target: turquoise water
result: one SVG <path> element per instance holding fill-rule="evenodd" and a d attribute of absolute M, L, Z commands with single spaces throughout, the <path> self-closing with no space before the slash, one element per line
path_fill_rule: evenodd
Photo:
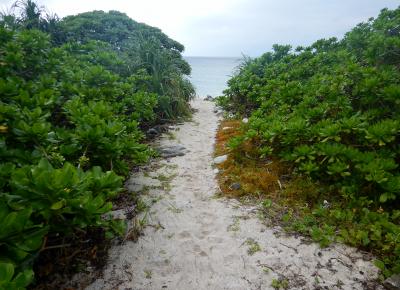
<path fill-rule="evenodd" d="M 210 95 L 214 97 L 222 94 L 222 92 L 227 86 L 226 82 L 234 72 L 235 68 L 240 64 L 240 58 L 228 58 L 206 57 L 184 57 L 192 67 L 192 72 L 190 80 L 194 85 L 196 89 L 197 96 L 203 97 Z"/>

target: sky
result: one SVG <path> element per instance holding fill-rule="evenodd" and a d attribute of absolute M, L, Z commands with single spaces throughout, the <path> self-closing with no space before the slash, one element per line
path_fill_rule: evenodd
<path fill-rule="evenodd" d="M 117 10 L 125 13 L 134 20 L 158 27 L 170 37 L 182 43 L 185 47 L 184 56 L 217 56 L 234 57 L 244 55 L 254 57 L 271 50 L 273 44 L 290 44 L 295 47 L 299 45 L 308 45 L 321 38 L 336 37 L 340 38 L 355 25 L 378 15 L 380 10 L 386 7 L 392 9 L 400 6 L 400 0 L 202 0 L 198 1 L 190 0 L 40 0 L 36 1 L 61 17 L 93 10 Z M 4 10 L 15 1 L 9 0 L 0 0 L 0 9 Z"/>

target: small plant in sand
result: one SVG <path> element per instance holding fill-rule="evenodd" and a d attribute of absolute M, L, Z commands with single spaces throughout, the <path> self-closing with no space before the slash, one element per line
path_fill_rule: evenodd
<path fill-rule="evenodd" d="M 169 141 L 170 140 L 175 140 L 177 139 L 175 134 L 174 133 L 174 132 L 169 131 L 165 133 Z"/>
<path fill-rule="evenodd" d="M 271 283 L 271 286 L 276 289 L 288 289 L 289 287 L 289 281 L 286 279 L 273 279 Z"/>
<path fill-rule="evenodd" d="M 262 266 L 262 271 L 266 274 L 267 274 L 271 271 L 270 270 L 269 268 L 264 266 L 263 268 Z"/>
<path fill-rule="evenodd" d="M 233 223 L 231 224 L 227 227 L 227 231 L 236 232 L 240 230 L 240 218 L 236 216 L 233 219 Z"/>
<path fill-rule="evenodd" d="M 168 207 L 168 210 L 176 214 L 182 213 L 183 211 L 183 209 L 178 208 L 175 206 L 171 204 L 170 203 L 170 207 Z"/>
<path fill-rule="evenodd" d="M 169 175 L 161 174 L 158 175 L 157 178 L 161 183 L 161 186 L 160 186 L 156 188 L 160 188 L 163 190 L 167 193 L 168 193 L 172 190 L 171 181 L 178 175 L 175 173 L 173 173 Z"/>
<path fill-rule="evenodd" d="M 168 234 L 167 237 L 166 235 L 167 239 L 172 239 L 173 238 L 175 234 L 174 233 L 170 233 L 172 234 Z"/>
<path fill-rule="evenodd" d="M 245 243 L 248 247 L 247 252 L 249 256 L 253 255 L 257 252 L 260 252 L 261 250 L 261 248 L 257 241 L 251 238 L 248 238 L 245 242 Z"/>

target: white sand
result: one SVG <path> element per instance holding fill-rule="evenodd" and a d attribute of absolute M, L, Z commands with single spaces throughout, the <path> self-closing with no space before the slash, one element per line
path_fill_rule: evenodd
<path fill-rule="evenodd" d="M 86 289 L 166 289 L 179 290 L 202 289 L 274 289 L 271 285 L 273 279 L 287 279 L 290 289 L 377 289 L 371 281 L 377 277 L 377 270 L 370 261 L 365 261 L 362 254 L 355 249 L 341 245 L 335 245 L 322 250 L 316 243 L 306 243 L 299 237 L 286 236 L 280 228 L 268 228 L 258 219 L 256 208 L 243 206 L 234 200 L 218 199 L 213 196 L 217 191 L 217 186 L 212 165 L 213 144 L 218 121 L 218 117 L 213 112 L 213 103 L 197 100 L 191 105 L 199 111 L 193 116 L 193 122 L 188 122 L 182 125 L 174 132 L 176 139 L 172 140 L 166 136 L 159 142 L 164 145 L 180 143 L 190 151 L 186 155 L 158 161 L 159 169 L 148 174 L 154 178 L 158 175 L 169 176 L 176 174 L 170 184 L 170 189 L 151 189 L 145 199 L 155 201 L 147 216 L 149 225 L 145 227 L 144 234 L 136 243 L 130 241 L 113 247 L 110 252 L 109 263 L 102 278 L 95 282 Z M 249 249 L 257 250 L 257 244 L 260 250 L 253 254 Z M 132 180 L 139 180 L 136 173 Z M 146 184 L 150 184 L 147 177 Z"/>

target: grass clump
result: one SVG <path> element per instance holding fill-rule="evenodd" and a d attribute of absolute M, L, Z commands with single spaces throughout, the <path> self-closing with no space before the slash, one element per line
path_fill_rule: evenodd
<path fill-rule="evenodd" d="M 271 286 L 275 289 L 288 289 L 289 287 L 289 281 L 286 279 L 273 279 L 271 283 Z"/>
<path fill-rule="evenodd" d="M 251 238 L 248 238 L 245 242 L 245 243 L 248 247 L 247 251 L 248 255 L 252 256 L 253 255 L 257 252 L 260 252 L 261 250 L 261 248 L 257 241 Z"/>

